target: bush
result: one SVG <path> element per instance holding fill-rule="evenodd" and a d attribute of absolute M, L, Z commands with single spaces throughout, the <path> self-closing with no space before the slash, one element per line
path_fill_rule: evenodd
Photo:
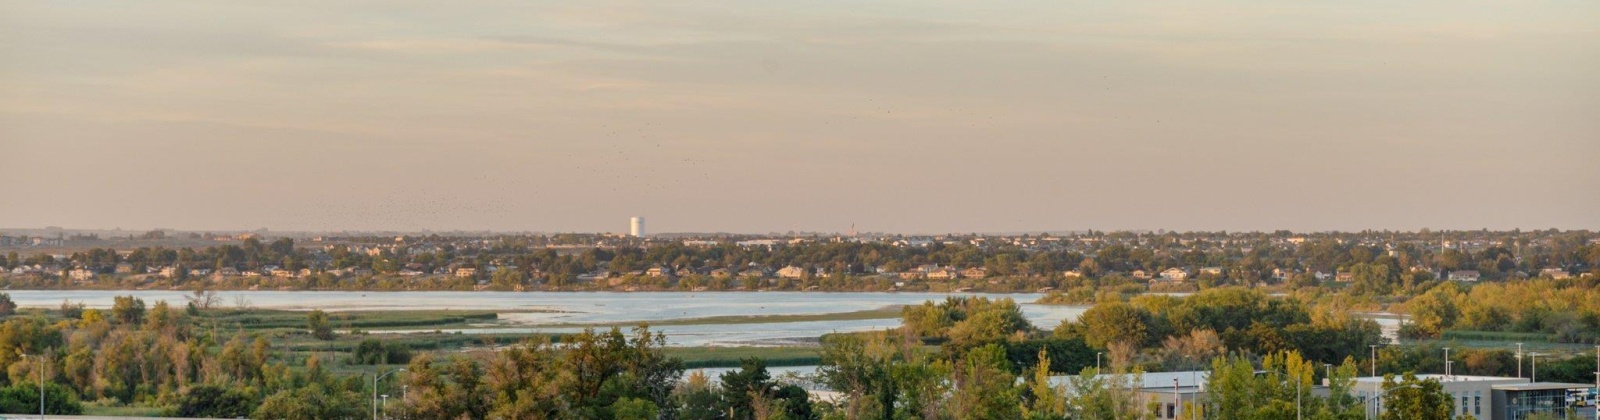
<path fill-rule="evenodd" d="M 195 417 L 210 418 L 238 418 L 250 415 L 255 405 L 254 398 L 246 392 L 236 389 L 225 389 L 221 387 L 208 385 L 194 387 L 182 397 L 174 414 L 177 417 L 191 418 Z"/>
<path fill-rule="evenodd" d="M 39 410 L 39 389 L 37 383 L 22 382 L 0 389 L 0 413 L 25 414 L 37 414 Z M 49 383 L 45 387 L 45 410 L 47 414 L 62 415 L 77 415 L 82 413 L 83 408 L 76 395 L 64 385 Z"/>
<path fill-rule="evenodd" d="M 408 363 L 413 355 L 408 347 L 398 343 L 385 343 L 377 339 L 366 339 L 359 343 L 352 353 L 352 364 L 376 365 L 381 364 L 395 364 Z"/>

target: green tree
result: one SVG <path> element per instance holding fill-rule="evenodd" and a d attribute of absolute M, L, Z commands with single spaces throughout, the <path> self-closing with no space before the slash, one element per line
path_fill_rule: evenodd
<path fill-rule="evenodd" d="M 1095 306 L 1086 311 L 1077 319 L 1084 341 L 1092 347 L 1103 348 L 1116 341 L 1125 341 L 1140 347 L 1150 340 L 1149 333 L 1150 314 L 1123 302 L 1115 302 Z M 1069 324 L 1070 320 L 1062 323 Z"/>
<path fill-rule="evenodd" d="M 234 388 L 226 388 L 214 385 L 203 385 L 192 388 L 179 400 L 175 415 L 179 417 L 228 418 L 237 418 L 249 416 L 255 407 L 256 402 L 251 394 L 242 389 Z"/>
<path fill-rule="evenodd" d="M 633 398 L 621 398 L 611 405 L 610 410 L 612 419 L 623 420 L 653 420 L 658 418 L 659 414 L 659 409 L 655 404 L 648 400 Z"/>
<path fill-rule="evenodd" d="M 1412 373 L 1406 373 L 1398 382 L 1393 375 L 1386 375 L 1383 384 L 1386 393 L 1383 397 L 1385 410 L 1380 419 L 1384 420 L 1433 419 L 1448 419 L 1454 411 L 1454 400 L 1444 391 L 1441 383 L 1434 379 L 1420 380 Z"/>
<path fill-rule="evenodd" d="M 327 313 L 319 309 L 310 312 L 307 317 L 308 327 L 314 337 L 321 340 L 332 340 L 334 337 L 334 332 L 329 322 Z"/>
<path fill-rule="evenodd" d="M 9 293 L 0 293 L 0 316 L 9 316 L 14 314 L 18 306 L 12 299 Z"/>
<path fill-rule="evenodd" d="M 131 325 L 138 325 L 142 323 L 145 313 L 145 304 L 142 300 L 132 296 L 115 296 L 112 309 L 113 319 L 122 324 Z"/>

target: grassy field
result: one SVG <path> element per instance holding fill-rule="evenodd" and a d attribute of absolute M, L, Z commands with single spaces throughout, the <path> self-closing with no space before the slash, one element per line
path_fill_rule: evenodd
<path fill-rule="evenodd" d="M 770 323 L 829 321 L 880 319 L 900 318 L 902 306 L 890 306 L 877 309 L 858 311 L 821 314 L 735 316 L 725 316 L 664 320 L 649 322 L 653 326 L 674 326 L 697 325 Z M 608 327 L 612 326 L 627 327 L 636 326 L 637 322 L 628 323 L 578 324 L 561 324 L 565 326 L 585 326 Z"/>
<path fill-rule="evenodd" d="M 427 310 L 413 311 L 364 311 L 328 312 L 329 322 L 336 328 L 347 329 L 422 328 L 434 327 L 441 328 L 453 328 L 464 327 L 471 323 L 493 322 L 499 318 L 496 311 Z M 221 325 L 249 330 L 283 328 L 304 329 L 307 322 L 307 312 L 263 309 L 243 310 L 226 309 L 206 312 L 203 319 L 214 320 Z"/>

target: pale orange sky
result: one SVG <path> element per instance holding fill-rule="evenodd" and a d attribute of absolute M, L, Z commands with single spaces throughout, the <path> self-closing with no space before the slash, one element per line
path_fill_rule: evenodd
<path fill-rule="evenodd" d="M 1600 1 L 1206 1 L 1178 2 L 697 2 L 344 2 L 0 1 L 0 175 L 9 187 L 0 203 L 0 227 L 340 230 L 444 230 L 623 231 L 629 216 L 646 216 L 652 232 L 699 231 L 747 232 L 860 230 L 914 233 L 1113 229 L 1234 230 L 1600 228 Z"/>

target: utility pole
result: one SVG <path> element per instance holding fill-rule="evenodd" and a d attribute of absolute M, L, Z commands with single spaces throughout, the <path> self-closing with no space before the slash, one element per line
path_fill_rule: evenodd
<path fill-rule="evenodd" d="M 1096 359 L 1096 364 L 1097 374 L 1100 373 L 1104 373 L 1099 371 L 1102 369 L 1101 357 L 1102 359 L 1103 352 L 1097 352 Z"/>

